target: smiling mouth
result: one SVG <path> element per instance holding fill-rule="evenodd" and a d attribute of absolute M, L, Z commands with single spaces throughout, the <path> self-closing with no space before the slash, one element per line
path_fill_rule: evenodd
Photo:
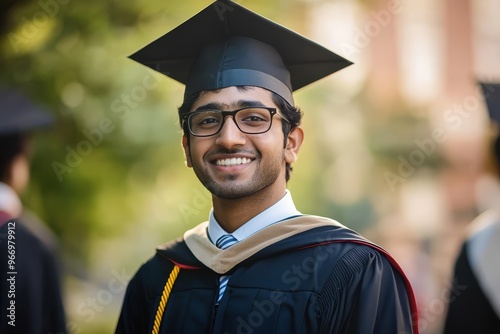
<path fill-rule="evenodd" d="M 253 159 L 245 158 L 229 158 L 227 159 L 219 159 L 215 161 L 215 164 L 218 166 L 234 166 L 246 164 L 250 163 L 252 160 Z"/>

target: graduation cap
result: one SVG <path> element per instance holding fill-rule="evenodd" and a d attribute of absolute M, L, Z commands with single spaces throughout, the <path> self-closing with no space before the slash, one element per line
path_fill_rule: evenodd
<path fill-rule="evenodd" d="M 22 133 L 33 129 L 50 125 L 53 121 L 53 117 L 34 104 L 26 97 L 21 93 L 12 89 L 4 88 L 0 90 L 0 136 L 4 136 Z"/>
<path fill-rule="evenodd" d="M 489 83 L 481 82 L 480 84 L 483 92 L 484 98 L 486 102 L 487 107 L 490 118 L 494 123 L 500 124 L 500 83 Z"/>
<path fill-rule="evenodd" d="M 185 22 L 130 56 L 134 60 L 168 76 L 186 85 L 184 100 L 194 93 L 205 90 L 214 90 L 231 86 L 245 85 L 262 87 L 278 94 L 293 106 L 292 92 L 352 64 L 351 62 L 304 37 L 229 0 L 220 0 L 213 3 Z"/>

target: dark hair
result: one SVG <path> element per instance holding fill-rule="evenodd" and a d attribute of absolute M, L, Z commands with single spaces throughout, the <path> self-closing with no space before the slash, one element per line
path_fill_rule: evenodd
<path fill-rule="evenodd" d="M 11 163 L 16 156 L 26 150 L 26 140 L 24 135 L 20 134 L 14 134 L 8 135 L 0 136 L 0 181 L 4 182 L 8 181 L 11 176 L 9 173 Z"/>
<path fill-rule="evenodd" d="M 303 115 L 300 108 L 292 106 L 281 96 L 271 91 L 273 101 L 279 109 L 282 115 L 287 119 L 289 123 L 285 122 L 282 122 L 282 128 L 284 135 L 284 147 L 286 147 L 288 134 L 294 129 L 299 126 Z M 183 130 L 183 134 L 188 138 L 188 146 L 190 143 L 190 135 L 186 124 L 182 124 L 181 116 L 186 113 L 190 112 L 193 105 L 205 91 L 201 91 L 190 95 L 178 109 L 179 117 L 179 122 Z M 292 167 L 288 162 L 286 165 L 286 181 L 289 182 Z M 247 90 L 249 86 L 236 86 L 238 90 L 243 91 Z"/>

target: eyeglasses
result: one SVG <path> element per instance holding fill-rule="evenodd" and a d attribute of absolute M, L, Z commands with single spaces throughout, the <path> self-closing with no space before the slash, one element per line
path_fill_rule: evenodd
<path fill-rule="evenodd" d="M 207 137 L 217 134 L 222 128 L 225 122 L 226 116 L 232 116 L 233 120 L 240 131 L 247 134 L 261 134 L 266 132 L 271 128 L 273 116 L 277 113 L 283 120 L 288 121 L 277 112 L 276 108 L 260 107 L 245 107 L 232 111 L 210 110 L 199 110 L 192 113 L 186 114 L 181 117 L 183 126 L 187 123 L 189 131 L 193 136 L 202 137 Z"/>

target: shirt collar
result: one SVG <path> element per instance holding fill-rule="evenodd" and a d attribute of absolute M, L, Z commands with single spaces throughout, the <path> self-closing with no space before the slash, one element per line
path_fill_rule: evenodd
<path fill-rule="evenodd" d="M 301 214 L 296 208 L 289 190 L 286 190 L 285 195 L 276 203 L 248 221 L 231 234 L 239 241 L 241 241 L 258 231 L 270 225 L 287 218 Z M 211 240 L 215 245 L 215 241 L 223 235 L 227 233 L 219 224 L 216 220 L 212 209 L 211 208 L 209 218 L 208 233 Z"/>
<path fill-rule="evenodd" d="M 17 194 L 11 187 L 4 183 L 0 181 L 0 211 L 6 212 L 8 214 L 12 217 L 19 217 L 22 211 L 22 205 L 20 200 Z"/>

